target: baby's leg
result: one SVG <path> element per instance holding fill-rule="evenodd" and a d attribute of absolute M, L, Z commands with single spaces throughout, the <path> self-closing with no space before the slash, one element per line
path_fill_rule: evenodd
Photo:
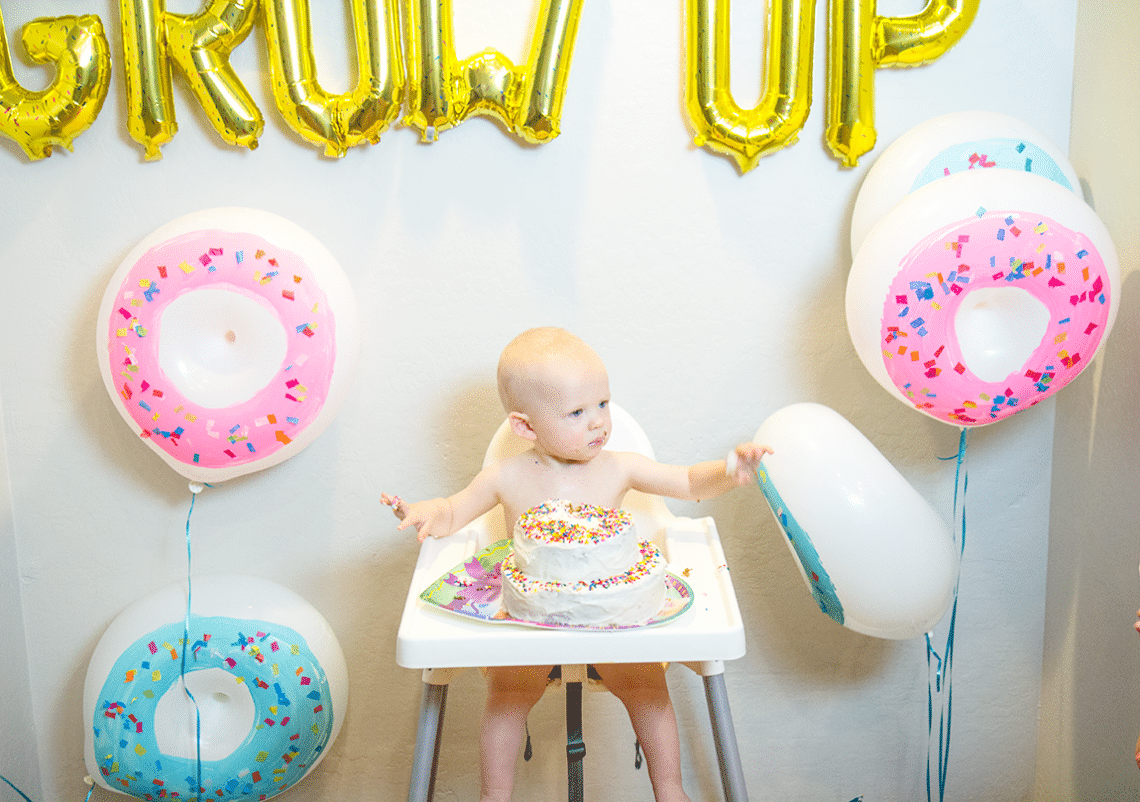
<path fill-rule="evenodd" d="M 656 802 L 690 802 L 682 787 L 679 738 L 676 720 L 666 684 L 664 666 L 659 663 L 644 664 L 608 664 L 596 666 L 606 687 L 621 700 L 626 708 L 635 732 L 645 753 L 649 774 Z"/>
<path fill-rule="evenodd" d="M 513 787 L 515 765 L 524 734 L 527 715 L 543 694 L 551 666 L 521 666 L 517 667 L 493 667 L 487 669 L 487 696 L 480 731 L 481 777 L 481 802 L 509 802 Z"/>

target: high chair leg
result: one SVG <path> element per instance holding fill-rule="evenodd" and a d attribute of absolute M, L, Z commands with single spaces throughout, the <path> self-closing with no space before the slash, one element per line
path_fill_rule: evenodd
<path fill-rule="evenodd" d="M 446 704 L 448 685 L 424 682 L 424 686 L 415 747 L 413 755 L 413 764 L 408 794 L 408 802 L 429 802 L 433 799 L 435 779 L 440 749 L 441 733 Z"/>
<path fill-rule="evenodd" d="M 734 727 L 731 716 L 723 672 L 703 676 L 710 719 L 726 802 L 748 802 L 748 796 L 745 784 Z"/>
<path fill-rule="evenodd" d="M 567 760 L 568 784 L 568 794 L 569 802 L 583 802 L 584 780 L 583 761 L 586 751 L 583 738 L 582 709 L 582 682 L 565 682 L 566 694 Z"/>

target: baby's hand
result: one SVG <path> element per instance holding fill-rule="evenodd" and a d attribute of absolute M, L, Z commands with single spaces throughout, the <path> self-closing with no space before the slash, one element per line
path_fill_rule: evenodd
<path fill-rule="evenodd" d="M 390 496 L 383 492 L 380 499 L 382 504 L 390 507 L 398 519 L 403 520 L 407 512 L 407 505 L 398 495 L 394 496 Z"/>
<path fill-rule="evenodd" d="M 739 445 L 729 453 L 726 463 L 726 474 L 735 478 L 736 484 L 745 484 L 753 482 L 763 456 L 775 452 L 768 446 L 747 442 Z"/>
<path fill-rule="evenodd" d="M 444 537 L 450 534 L 451 522 L 451 507 L 447 499 L 439 498 L 409 505 L 397 496 L 381 494 L 381 503 L 391 507 L 394 513 L 402 522 L 397 528 L 401 531 L 410 526 L 416 527 L 418 541 L 422 542 L 429 536 Z"/>

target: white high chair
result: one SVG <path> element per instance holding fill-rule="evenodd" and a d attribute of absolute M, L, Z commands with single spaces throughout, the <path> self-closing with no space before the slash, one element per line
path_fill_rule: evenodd
<path fill-rule="evenodd" d="M 422 669 L 424 688 L 407 802 L 432 802 L 448 684 L 456 674 L 469 667 L 511 665 L 562 665 L 562 680 L 567 689 L 568 777 L 571 802 L 580 802 L 582 785 L 581 684 L 586 679 L 586 664 L 633 662 L 678 662 L 702 676 L 726 802 L 748 802 L 724 679 L 724 662 L 745 654 L 745 640 L 738 604 L 713 518 L 690 519 L 673 516 L 660 497 L 629 491 L 621 506 L 633 514 L 639 534 L 651 536 L 664 550 L 672 573 L 687 580 L 695 598 L 689 610 L 674 620 L 654 627 L 613 631 L 538 628 L 480 621 L 433 609 L 419 599 L 420 593 L 441 577 L 488 545 L 510 536 L 498 506 L 448 538 L 424 540 L 415 567 L 398 632 L 396 658 L 399 666 Z M 613 430 L 607 448 L 653 455 L 652 448 L 640 426 L 621 408 L 611 403 Z M 491 441 L 484 462 L 485 466 L 525 450 L 530 443 L 514 435 L 505 420 Z"/>

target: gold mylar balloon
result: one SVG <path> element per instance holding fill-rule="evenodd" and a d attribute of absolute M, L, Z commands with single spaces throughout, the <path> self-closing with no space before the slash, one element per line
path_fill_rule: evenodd
<path fill-rule="evenodd" d="M 123 66 L 128 108 L 127 128 L 131 137 L 144 147 L 146 160 L 161 159 L 160 147 L 170 141 L 177 130 L 174 108 L 160 0 L 120 0 L 120 17 L 124 54 Z"/>
<path fill-rule="evenodd" d="M 407 8 L 408 111 L 402 122 L 421 131 L 424 141 L 433 141 L 440 132 L 459 124 L 472 115 L 490 116 L 527 143 L 541 144 L 557 136 L 583 0 L 542 0 L 526 67 L 515 66 L 503 53 L 490 49 L 458 62 L 454 49 L 453 20 L 451 0 L 409 0 Z"/>
<path fill-rule="evenodd" d="M 376 143 L 398 114 L 405 78 L 399 30 L 398 0 L 352 0 L 351 4 L 357 50 L 359 76 L 356 88 L 349 93 L 336 95 L 326 92 L 318 83 L 313 55 L 308 0 L 263 0 L 264 17 L 270 62 L 271 86 L 276 105 L 290 127 L 306 141 L 324 147 L 325 156 L 343 157 L 348 148 L 365 142 Z M 382 54 L 387 51 L 386 68 Z"/>
<path fill-rule="evenodd" d="M 795 142 L 810 110 L 814 16 L 814 0 L 768 0 L 768 44 L 765 91 L 759 104 L 751 110 L 744 110 L 733 99 L 730 88 L 729 38 L 729 0 L 687 0 L 687 50 L 688 72 L 685 97 L 689 120 L 696 132 L 695 142 L 734 159 L 742 173 L 751 170 L 762 156 Z"/>
<path fill-rule="evenodd" d="M 859 156 L 873 149 L 876 139 L 874 124 L 874 70 L 880 67 L 901 67 L 925 64 L 937 59 L 961 39 L 976 15 L 980 0 L 929 0 L 923 10 L 915 15 L 903 17 L 881 17 L 874 14 L 875 0 L 830 0 L 828 106 L 825 137 L 832 152 L 847 167 L 856 166 Z"/>
<path fill-rule="evenodd" d="M 178 132 L 171 83 L 171 61 L 177 66 L 216 131 L 227 144 L 255 148 L 263 126 L 261 113 L 229 63 L 230 54 L 249 35 L 256 17 L 258 0 L 209 0 L 203 10 L 192 16 L 165 12 L 163 0 L 120 0 L 121 21 L 124 51 L 124 72 L 128 106 L 127 128 L 132 138 L 144 147 L 146 160 L 161 159 L 161 148 Z"/>
<path fill-rule="evenodd" d="M 980 0 L 929 0 L 923 10 L 915 15 L 903 17 L 876 17 L 874 34 L 871 45 L 873 57 L 877 66 L 884 67 L 921 65 L 934 61 L 958 42 L 969 28 L 978 12 Z"/>
<path fill-rule="evenodd" d="M 213 0 L 205 9 L 194 15 L 164 14 L 164 28 L 168 53 L 177 66 L 217 132 L 228 144 L 256 149 L 264 123 L 260 111 L 229 63 L 229 57 L 233 50 L 244 41 L 252 29 L 256 16 L 257 0 Z"/>
<path fill-rule="evenodd" d="M 13 74 L 2 12 L 0 12 L 0 133 L 16 141 L 32 161 L 51 155 L 53 146 L 59 145 L 71 150 L 73 140 L 87 129 L 97 117 L 108 91 L 111 67 L 108 43 L 100 19 L 93 15 L 40 18 L 27 23 L 22 29 L 22 44 L 29 56 L 38 63 L 56 63 L 56 75 L 52 85 L 41 91 L 27 91 L 17 83 Z"/>

